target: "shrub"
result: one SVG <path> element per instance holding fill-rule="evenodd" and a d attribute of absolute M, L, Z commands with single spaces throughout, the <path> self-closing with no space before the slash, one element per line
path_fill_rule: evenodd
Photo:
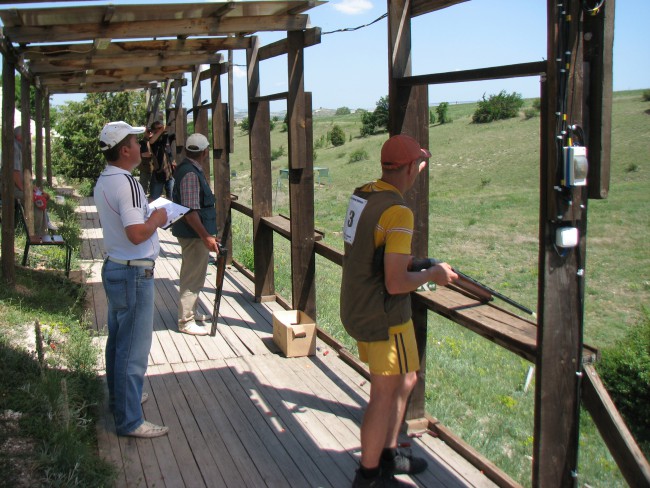
<path fill-rule="evenodd" d="M 650 101 L 650 90 L 645 90 L 642 95 L 643 101 Z"/>
<path fill-rule="evenodd" d="M 351 153 L 348 162 L 351 163 L 358 162 L 364 160 L 368 160 L 369 156 L 366 150 L 364 149 L 357 149 Z"/>
<path fill-rule="evenodd" d="M 647 453 L 650 448 L 650 390 L 650 310 L 644 309 L 642 322 L 630 330 L 624 338 L 612 347 L 602 351 L 602 361 L 597 365 L 601 376 L 614 402 L 621 413 L 625 418 L 630 429 Z"/>
<path fill-rule="evenodd" d="M 524 102 L 520 94 L 514 92 L 508 95 L 504 90 L 497 95 L 491 95 L 487 100 L 484 94 L 482 100 L 478 102 L 478 106 L 472 117 L 473 123 L 487 123 L 493 121 L 516 117 Z"/>
<path fill-rule="evenodd" d="M 534 98 L 532 102 L 532 106 L 535 110 L 540 111 L 541 111 L 541 98 Z"/>
<path fill-rule="evenodd" d="M 436 116 L 435 111 L 434 109 L 430 109 L 429 112 L 429 125 L 431 125 L 435 124 L 436 120 Z"/>
<path fill-rule="evenodd" d="M 530 119 L 535 117 L 538 116 L 538 111 L 533 108 L 529 108 L 525 110 L 524 109 L 524 113 L 525 119 Z"/>
<path fill-rule="evenodd" d="M 244 117 L 240 123 L 240 129 L 243 134 L 247 134 L 248 133 L 250 129 L 250 125 L 248 117 Z"/>
<path fill-rule="evenodd" d="M 450 122 L 450 120 L 448 116 L 448 106 L 449 106 L 448 102 L 442 102 L 436 107 L 436 111 L 438 118 L 438 120 L 440 124 L 444 124 Z"/>
<path fill-rule="evenodd" d="M 285 151 L 283 145 L 280 145 L 279 148 L 271 151 L 271 160 L 273 161 L 278 159 L 284 155 Z"/>
<path fill-rule="evenodd" d="M 336 147 L 341 146 L 345 143 L 346 139 L 344 132 L 339 125 L 334 125 L 330 133 L 330 138 L 332 145 Z"/>
<path fill-rule="evenodd" d="M 351 112 L 349 108 L 344 106 L 336 109 L 335 115 L 349 115 Z"/>

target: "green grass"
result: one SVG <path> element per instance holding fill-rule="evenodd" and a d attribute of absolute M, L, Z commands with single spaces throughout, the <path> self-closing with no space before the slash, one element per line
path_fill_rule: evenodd
<path fill-rule="evenodd" d="M 514 119 L 479 125 L 470 123 L 475 104 L 449 106 L 450 124 L 430 126 L 430 218 L 429 254 L 450 262 L 457 268 L 535 310 L 537 302 L 537 280 L 539 204 L 539 117 Z M 650 127 L 649 104 L 642 100 L 642 90 L 615 93 L 613 111 L 611 179 L 609 199 L 589 201 L 585 322 L 585 342 L 600 348 L 612 346 L 630 326 L 642 320 L 641 307 L 650 303 L 650 253 L 646 250 L 650 231 Z M 453 323 L 430 312 L 427 373 L 427 410 L 523 485 L 530 486 L 533 425 L 534 383 L 527 392 L 522 391 L 529 363 Z M 341 250 L 340 230 L 348 199 L 355 186 L 379 176 L 379 152 L 387 134 L 359 138 L 360 116 L 352 114 L 344 116 L 314 117 L 314 142 L 336 123 L 346 132 L 346 144 L 336 148 L 329 146 L 316 150 L 315 166 L 329 167 L 332 185 L 315 186 L 315 226 L 326 232 L 325 242 Z M 579 463 L 580 482 L 597 486 L 626 486 L 587 413 L 582 413 Z M 355 352 L 357 348 L 340 326 L 339 309 L 340 268 L 317 256 L 317 323 Z M 231 185 L 242 202 L 250 204 L 250 167 L 247 136 L 236 129 L 232 168 L 238 172 Z M 290 260 L 287 240 L 275 235 L 276 291 L 290 299 Z M 289 215 L 288 186 L 285 179 L 278 188 L 273 212 Z M 288 147 L 287 135 L 276 128 L 271 134 L 271 148 Z M 272 162 L 275 195 L 278 170 L 288 166 L 287 155 Z M 348 163 L 351 153 L 366 150 L 370 159 Z M 235 244 L 250 245 L 250 237 L 235 237 Z"/>
<path fill-rule="evenodd" d="M 94 371 L 98 350 L 92 343 L 84 320 L 84 291 L 82 286 L 74 284 L 57 273 L 26 268 L 16 268 L 16 289 L 0 288 L 0 412 L 6 412 L 0 423 L 0 443 L 4 445 L 0 458 L 1 486 L 29 486 L 63 486 L 67 487 L 110 486 L 114 476 L 113 468 L 98 457 L 95 424 L 98 414 L 96 406 L 101 399 L 101 385 Z M 26 349 L 26 343 L 38 344 L 34 325 L 37 320 L 41 325 L 43 348 Z M 6 415 L 7 411 L 18 412 L 17 421 L 10 421 Z M 20 444 L 29 445 L 29 449 L 15 450 Z"/>

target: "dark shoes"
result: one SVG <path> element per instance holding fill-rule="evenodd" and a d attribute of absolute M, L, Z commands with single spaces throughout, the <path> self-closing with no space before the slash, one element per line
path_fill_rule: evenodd
<path fill-rule="evenodd" d="M 395 457 L 391 460 L 386 460 L 382 455 L 381 464 L 382 473 L 387 473 L 391 475 L 397 475 L 401 474 L 414 475 L 421 473 L 427 469 L 428 463 L 422 458 L 413 456 L 410 450 L 400 450 L 398 448 Z"/>
<path fill-rule="evenodd" d="M 383 474 L 371 479 L 364 478 L 358 469 L 354 478 L 352 488 L 406 488 L 411 486 L 404 483 L 391 476 L 387 477 Z"/>
<path fill-rule="evenodd" d="M 411 486 L 398 480 L 393 476 L 402 474 L 411 475 L 415 475 L 421 473 L 427 469 L 428 465 L 426 461 L 422 458 L 413 456 L 410 450 L 402 450 L 396 449 L 394 457 L 390 460 L 386 459 L 389 457 L 385 452 L 380 460 L 380 465 L 381 475 L 371 479 L 364 478 L 361 472 L 361 469 L 357 470 L 356 475 L 353 481 L 352 488 L 398 488 Z"/>

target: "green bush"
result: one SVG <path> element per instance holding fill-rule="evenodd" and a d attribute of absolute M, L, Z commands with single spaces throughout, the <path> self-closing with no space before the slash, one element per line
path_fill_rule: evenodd
<path fill-rule="evenodd" d="M 534 98 L 532 102 L 532 106 L 535 110 L 540 111 L 541 111 L 541 98 Z"/>
<path fill-rule="evenodd" d="M 602 351 L 602 361 L 596 366 L 614 402 L 621 413 L 625 417 L 627 424 L 646 454 L 650 451 L 650 389 L 650 310 L 643 309 L 644 316 L 640 324 L 632 328 L 624 338 L 611 348 Z"/>
<path fill-rule="evenodd" d="M 434 109 L 430 109 L 429 112 L 429 125 L 431 125 L 435 124 L 436 120 L 436 116 L 435 111 Z"/>
<path fill-rule="evenodd" d="M 472 117 L 473 123 L 486 123 L 494 121 L 516 117 L 524 102 L 520 94 L 514 92 L 507 95 L 504 89 L 497 95 L 491 95 L 487 100 L 484 94 L 482 100 L 478 102 L 477 108 Z"/>
<path fill-rule="evenodd" d="M 436 111 L 438 118 L 438 122 L 441 124 L 449 123 L 450 121 L 449 117 L 448 116 L 448 109 L 449 105 L 448 102 L 442 102 L 436 107 Z"/>
<path fill-rule="evenodd" d="M 342 107 L 337 108 L 335 115 L 349 115 L 351 112 L 349 108 L 344 106 Z"/>
<path fill-rule="evenodd" d="M 330 139 L 333 146 L 338 147 L 343 145 L 346 141 L 345 133 L 341 127 L 335 124 L 330 132 Z"/>
<path fill-rule="evenodd" d="M 645 90 L 642 95 L 643 101 L 650 101 L 650 90 Z"/>
<path fill-rule="evenodd" d="M 348 162 L 351 163 L 358 162 L 364 160 L 368 160 L 369 156 L 366 150 L 364 149 L 357 149 L 351 153 Z"/>
<path fill-rule="evenodd" d="M 538 116 L 538 111 L 533 108 L 529 108 L 525 110 L 524 109 L 524 113 L 525 119 L 530 119 L 535 117 Z"/>
<path fill-rule="evenodd" d="M 274 161 L 278 159 L 284 155 L 285 151 L 283 145 L 280 145 L 279 148 L 271 151 L 271 160 Z"/>

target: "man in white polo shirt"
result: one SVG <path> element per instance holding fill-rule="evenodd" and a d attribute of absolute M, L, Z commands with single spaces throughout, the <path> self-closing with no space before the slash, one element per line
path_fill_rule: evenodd
<path fill-rule="evenodd" d="M 167 217 L 165 209 L 150 211 L 143 188 L 131 173 L 140 164 L 140 145 L 135 135 L 144 133 L 144 128 L 135 128 L 123 121 L 107 123 L 100 133 L 100 148 L 106 157 L 107 165 L 98 180 L 94 190 L 94 197 L 103 230 L 104 246 L 108 255 L 102 269 L 102 281 L 108 301 L 108 338 L 106 346 L 106 374 L 109 392 L 109 405 L 114 413 L 117 434 L 138 437 L 156 437 L 167 434 L 168 427 L 156 425 L 144 420 L 141 404 L 149 396 L 142 392 L 145 372 L 152 339 L 154 292 L 154 268 L 159 249 L 157 229 L 166 223 Z"/>

